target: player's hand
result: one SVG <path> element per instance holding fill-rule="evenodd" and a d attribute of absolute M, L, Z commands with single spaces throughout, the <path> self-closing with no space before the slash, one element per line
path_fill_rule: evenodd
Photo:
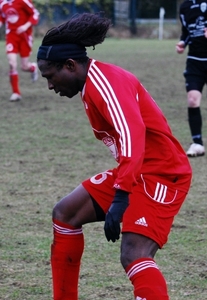
<path fill-rule="evenodd" d="M 104 229 L 107 240 L 110 241 L 114 242 L 119 239 L 120 233 L 120 223 L 122 219 L 122 217 L 125 211 L 129 204 L 129 201 L 128 192 L 121 190 L 116 190 L 115 196 L 113 201 L 106 215 Z"/>
<path fill-rule="evenodd" d="M 206 39 L 207 37 L 207 28 L 204 28 L 204 35 Z"/>
<path fill-rule="evenodd" d="M 20 34 L 26 31 L 27 31 L 27 29 L 31 26 L 31 22 L 28 22 L 18 27 L 16 31 L 17 34 Z"/>
<path fill-rule="evenodd" d="M 16 31 L 17 34 L 20 34 L 26 31 L 27 30 L 27 26 L 23 25 L 21 26 L 19 26 Z"/>
<path fill-rule="evenodd" d="M 179 41 L 176 45 L 176 50 L 178 54 L 182 54 L 184 52 L 185 48 L 185 43 L 183 41 Z"/>

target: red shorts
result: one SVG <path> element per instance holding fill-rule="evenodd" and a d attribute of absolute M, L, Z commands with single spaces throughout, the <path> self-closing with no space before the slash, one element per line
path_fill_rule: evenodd
<path fill-rule="evenodd" d="M 21 57 L 29 57 L 31 53 L 32 49 L 33 40 L 32 36 L 25 33 L 23 33 L 19 35 L 15 33 L 10 33 L 6 35 L 6 52 L 7 54 L 12 53 L 20 54 Z"/>
<path fill-rule="evenodd" d="M 163 182 L 163 178 L 159 176 L 141 175 L 136 186 L 134 187 L 132 192 L 129 197 L 130 204 L 124 214 L 122 225 L 122 232 L 132 232 L 146 236 L 157 242 L 160 248 L 166 243 L 170 232 L 175 215 L 177 214 L 186 197 L 190 184 L 191 176 L 185 176 L 184 180 L 182 178 L 182 190 L 179 189 L 180 185 L 179 183 L 174 183 L 169 178 L 169 185 L 166 179 Z M 112 169 L 96 175 L 86 180 L 82 183 L 84 187 L 103 210 L 106 214 L 114 197 L 115 191 L 113 187 L 113 184 L 116 177 L 117 169 Z"/>

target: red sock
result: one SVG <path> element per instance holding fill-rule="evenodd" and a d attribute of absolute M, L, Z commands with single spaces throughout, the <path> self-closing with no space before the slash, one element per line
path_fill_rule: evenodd
<path fill-rule="evenodd" d="M 13 93 L 16 93 L 20 95 L 21 94 L 19 88 L 19 77 L 17 72 L 15 73 L 10 73 L 9 75 L 10 77 L 10 81 Z"/>
<path fill-rule="evenodd" d="M 142 258 L 135 261 L 126 268 L 125 270 L 134 287 L 134 295 L 136 300 L 169 300 L 167 289 L 166 282 L 163 276 L 158 267 L 153 259 L 147 258 Z"/>
<path fill-rule="evenodd" d="M 53 243 L 51 247 L 51 261 L 53 281 L 53 294 L 54 300 L 78 300 L 78 284 L 80 265 L 81 257 L 83 252 L 84 246 L 84 240 L 83 235 L 82 228 L 75 228 L 71 226 L 56 220 L 53 220 L 54 235 L 54 239 Z"/>

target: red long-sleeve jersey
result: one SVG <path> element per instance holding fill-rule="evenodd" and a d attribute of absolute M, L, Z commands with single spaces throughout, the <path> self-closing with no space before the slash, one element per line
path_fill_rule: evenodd
<path fill-rule="evenodd" d="M 161 110 L 148 92 L 134 75 L 123 69 L 117 66 L 100 62 L 95 60 L 91 60 L 87 75 L 86 82 L 81 94 L 85 109 L 94 133 L 97 139 L 102 140 L 105 145 L 109 147 L 114 157 L 118 163 L 118 174 L 114 184 L 114 188 L 119 188 L 126 191 L 131 192 L 133 186 L 137 184 L 136 180 L 141 174 L 145 174 L 165 176 L 175 176 L 184 178 L 184 176 L 192 172 L 188 159 L 183 149 L 177 139 L 173 136 L 168 124 Z M 182 179 L 180 182 L 182 190 Z"/>
<path fill-rule="evenodd" d="M 38 23 L 39 19 L 39 13 L 37 9 L 34 6 L 31 0 L 3 0 L 0 4 L 0 22 L 5 23 L 6 34 L 13 33 L 11 32 L 16 32 L 17 28 L 22 25 L 29 21 L 32 25 L 36 25 Z M 29 36 L 32 32 L 32 26 L 30 26 L 26 32 Z"/>

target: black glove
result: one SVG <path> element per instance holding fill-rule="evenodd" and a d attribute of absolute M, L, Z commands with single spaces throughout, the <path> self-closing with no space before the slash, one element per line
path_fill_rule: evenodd
<path fill-rule="evenodd" d="M 108 241 L 110 241 L 114 242 L 119 239 L 120 231 L 120 223 L 123 215 L 125 211 L 129 204 L 128 194 L 130 194 L 128 192 L 121 190 L 116 190 L 115 196 L 113 201 L 106 215 L 105 219 L 105 223 L 104 227 L 105 235 Z"/>

